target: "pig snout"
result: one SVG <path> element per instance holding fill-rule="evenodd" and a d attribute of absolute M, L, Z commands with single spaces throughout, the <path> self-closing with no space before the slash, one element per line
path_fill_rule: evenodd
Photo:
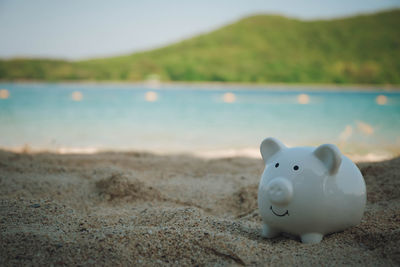
<path fill-rule="evenodd" d="M 282 177 L 278 177 L 273 179 L 267 184 L 266 189 L 267 194 L 269 199 L 273 204 L 282 206 L 286 205 L 291 201 L 293 194 L 293 188 L 292 183 L 287 179 Z"/>

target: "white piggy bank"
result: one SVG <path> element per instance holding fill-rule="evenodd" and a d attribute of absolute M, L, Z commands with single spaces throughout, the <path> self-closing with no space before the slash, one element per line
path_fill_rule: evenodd
<path fill-rule="evenodd" d="M 273 138 L 267 138 L 262 143 L 260 148 L 263 159 L 266 165 L 260 181 L 258 195 L 258 205 L 263 222 L 262 237 L 271 238 L 283 232 L 300 236 L 303 243 L 319 243 L 325 234 L 343 230 L 359 223 L 364 212 L 366 201 L 366 186 L 362 175 L 356 165 L 339 151 L 335 145 L 325 144 L 316 148 L 310 147 L 300 147 L 288 148 L 278 140 Z"/>

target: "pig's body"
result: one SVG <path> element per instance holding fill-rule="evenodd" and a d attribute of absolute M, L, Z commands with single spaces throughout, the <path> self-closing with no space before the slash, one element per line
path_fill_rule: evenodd
<path fill-rule="evenodd" d="M 364 180 L 357 166 L 349 159 L 340 153 L 334 145 L 323 145 L 317 148 L 309 147 L 303 147 L 287 148 L 276 139 L 267 138 L 260 147 L 266 166 L 260 182 L 258 196 L 258 204 L 263 223 L 263 236 L 270 238 L 275 236 L 282 232 L 290 233 L 301 237 L 303 243 L 319 243 L 323 236 L 329 233 L 343 230 L 359 223 L 364 211 L 366 200 L 366 189 Z"/>

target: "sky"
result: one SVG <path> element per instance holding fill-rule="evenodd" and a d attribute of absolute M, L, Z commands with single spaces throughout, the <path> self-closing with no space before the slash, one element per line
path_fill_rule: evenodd
<path fill-rule="evenodd" d="M 203 33 L 208 32 L 252 14 L 277 14 L 309 20 L 314 19 L 326 19 L 362 13 L 368 13 L 391 8 L 400 8 L 400 0 L 273 0 L 164 0 L 30 0 L 0 0 L 0 58 L 31 57 L 57 58 L 74 60 L 119 55 L 160 47 Z"/>

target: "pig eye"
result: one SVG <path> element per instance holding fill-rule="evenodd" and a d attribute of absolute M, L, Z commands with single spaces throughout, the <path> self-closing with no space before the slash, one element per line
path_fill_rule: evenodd
<path fill-rule="evenodd" d="M 278 168 L 279 167 L 279 163 L 276 163 L 275 166 L 275 168 Z"/>
<path fill-rule="evenodd" d="M 299 170 L 299 166 L 297 165 L 296 165 L 292 168 L 296 171 Z"/>

